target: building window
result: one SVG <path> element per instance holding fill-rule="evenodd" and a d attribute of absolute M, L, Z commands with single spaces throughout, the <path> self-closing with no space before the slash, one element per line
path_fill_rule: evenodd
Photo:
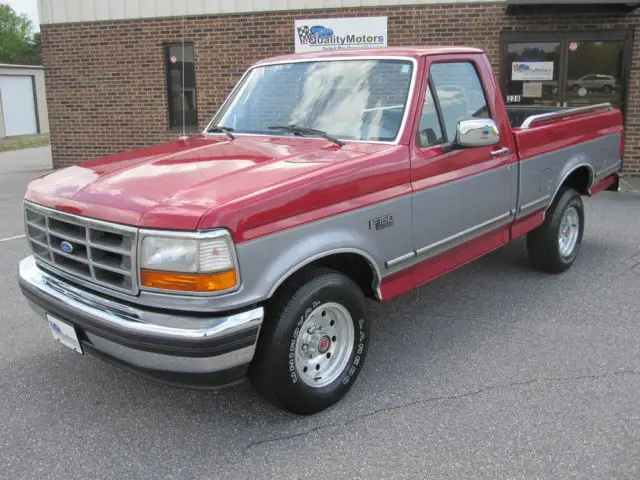
<path fill-rule="evenodd" d="M 599 31 L 579 30 L 571 32 L 510 32 L 502 34 L 501 83 L 511 113 L 520 112 L 512 116 L 512 120 L 523 118 L 535 111 L 542 113 L 556 107 L 579 107 L 609 102 L 624 112 L 626 108 L 626 95 L 631 65 L 633 32 L 627 30 L 611 31 Z"/>
<path fill-rule="evenodd" d="M 168 101 L 169 123 L 170 129 L 177 130 L 188 129 L 192 130 L 197 129 L 198 123 L 196 97 L 194 54 L 193 45 L 176 44 L 166 46 L 166 55 L 167 87 Z"/>

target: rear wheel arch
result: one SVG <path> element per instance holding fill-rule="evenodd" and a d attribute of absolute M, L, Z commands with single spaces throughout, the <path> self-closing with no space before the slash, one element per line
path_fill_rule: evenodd
<path fill-rule="evenodd" d="M 593 184 L 595 176 L 595 173 L 592 166 L 588 163 L 584 163 L 571 168 L 563 177 L 556 189 L 549 205 L 551 206 L 556 200 L 562 192 L 568 189 L 572 189 L 576 191 L 581 195 L 588 195 L 589 190 Z"/>

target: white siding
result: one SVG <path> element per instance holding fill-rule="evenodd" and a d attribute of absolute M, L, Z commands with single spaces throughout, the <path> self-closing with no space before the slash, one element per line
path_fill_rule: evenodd
<path fill-rule="evenodd" d="M 502 3 L 506 0 L 330 0 L 38 0 L 40 24 L 96 21 L 193 15 L 258 12 L 283 10 L 352 7 L 367 6 L 388 6 L 443 3 L 468 3 L 493 1 Z"/>

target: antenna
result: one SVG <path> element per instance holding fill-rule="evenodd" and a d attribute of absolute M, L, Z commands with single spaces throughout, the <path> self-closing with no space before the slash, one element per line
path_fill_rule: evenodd
<path fill-rule="evenodd" d="M 186 99 L 185 66 L 185 23 L 186 17 L 184 14 L 182 17 L 182 76 L 181 74 L 182 88 L 181 102 L 182 110 L 182 135 L 179 139 L 185 140 L 189 137 L 186 136 Z"/>

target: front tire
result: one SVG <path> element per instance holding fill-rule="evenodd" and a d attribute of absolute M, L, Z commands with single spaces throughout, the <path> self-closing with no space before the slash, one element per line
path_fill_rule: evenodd
<path fill-rule="evenodd" d="M 263 397 L 281 408 L 297 414 L 313 414 L 325 409 L 336 403 L 347 394 L 362 369 L 368 348 L 370 328 L 366 299 L 362 291 L 351 279 L 340 273 L 326 269 L 317 269 L 308 272 L 277 294 L 266 307 L 266 315 L 249 375 L 252 385 Z"/>
<path fill-rule="evenodd" d="M 527 234 L 527 250 L 532 265 L 535 269 L 549 273 L 562 273 L 571 267 L 577 257 L 581 246 L 584 230 L 585 219 L 583 202 L 579 193 L 572 189 L 562 190 L 546 213 L 544 224 Z"/>

